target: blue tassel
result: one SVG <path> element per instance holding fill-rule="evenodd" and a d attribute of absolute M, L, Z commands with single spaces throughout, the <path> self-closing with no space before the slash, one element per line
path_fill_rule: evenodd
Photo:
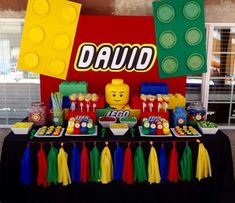
<path fill-rule="evenodd" d="M 165 150 L 163 144 L 160 150 L 159 157 L 159 166 L 160 170 L 161 182 L 163 182 L 167 181 L 168 173 L 168 166 Z"/>
<path fill-rule="evenodd" d="M 115 150 L 114 153 L 114 180 L 122 180 L 123 169 L 124 157 L 124 153 L 122 148 L 118 145 Z"/>
<path fill-rule="evenodd" d="M 31 150 L 29 146 L 27 146 L 27 147 L 23 154 L 21 162 L 20 180 L 21 183 L 27 185 L 31 184 L 33 182 L 32 171 L 32 155 Z"/>
<path fill-rule="evenodd" d="M 71 164 L 71 173 L 70 171 L 71 176 L 71 180 L 74 182 L 80 182 L 80 153 L 77 147 L 75 146 L 74 146 L 72 151 Z"/>

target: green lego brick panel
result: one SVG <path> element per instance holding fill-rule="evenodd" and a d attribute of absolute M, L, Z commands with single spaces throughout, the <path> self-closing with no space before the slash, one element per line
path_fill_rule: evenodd
<path fill-rule="evenodd" d="M 68 96 L 74 93 L 87 93 L 88 91 L 88 86 L 86 82 L 85 81 L 75 82 L 77 81 L 73 81 L 69 82 L 66 81 L 62 82 L 59 86 L 59 92 L 64 96 Z"/>
<path fill-rule="evenodd" d="M 204 73 L 207 71 L 206 54 L 206 43 L 205 39 L 206 31 L 205 27 L 204 10 L 204 0 L 162 0 L 160 1 L 153 2 L 153 10 L 155 29 L 157 45 L 158 55 L 158 64 L 159 74 L 160 78 L 164 78 L 171 77 Z"/>

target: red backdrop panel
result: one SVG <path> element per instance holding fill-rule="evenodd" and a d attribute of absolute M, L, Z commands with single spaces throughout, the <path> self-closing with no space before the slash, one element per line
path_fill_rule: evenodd
<path fill-rule="evenodd" d="M 157 63 L 157 60 L 151 69 L 147 72 L 142 73 L 121 71 L 122 72 L 95 72 L 91 70 L 84 72 L 79 72 L 74 69 L 74 64 L 78 48 L 81 43 L 88 42 L 94 43 L 97 45 L 104 43 L 110 43 L 114 45 L 118 43 L 140 44 L 144 44 L 148 43 L 152 44 L 156 44 L 153 17 L 151 16 L 144 17 L 128 16 L 80 16 L 80 17 L 72 53 L 67 79 L 69 81 L 79 81 L 83 80 L 88 82 L 88 86 L 89 92 L 95 92 L 100 94 L 104 94 L 104 88 L 107 83 L 111 81 L 112 78 L 123 78 L 126 83 L 130 85 L 131 94 L 139 94 L 140 84 L 143 82 L 164 82 L 168 84 L 169 88 L 169 92 L 185 94 L 186 81 L 186 77 L 178 77 L 166 79 L 159 79 Z M 62 81 L 62 80 L 41 75 L 41 98 L 47 105 L 49 102 L 50 93 L 58 91 L 59 85 Z"/>

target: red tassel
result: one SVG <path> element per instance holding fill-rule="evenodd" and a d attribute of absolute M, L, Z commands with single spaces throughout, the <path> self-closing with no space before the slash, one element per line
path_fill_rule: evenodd
<path fill-rule="evenodd" d="M 47 164 L 46 155 L 43 149 L 42 143 L 40 149 L 37 154 L 38 162 L 38 167 L 37 184 L 38 186 L 43 185 L 45 188 L 47 185 Z"/>
<path fill-rule="evenodd" d="M 175 142 L 173 142 L 173 146 L 171 151 L 170 153 L 169 168 L 168 176 L 168 180 L 172 182 L 177 182 L 179 178 L 178 163 L 178 157 L 177 150 L 175 144 Z"/>
<path fill-rule="evenodd" d="M 88 181 L 89 181 L 90 177 L 90 170 L 89 155 L 88 150 L 85 145 L 85 141 L 83 144 L 83 147 L 81 153 L 81 161 L 80 168 L 81 166 L 80 171 L 80 180 L 85 183 Z"/>
<path fill-rule="evenodd" d="M 133 184 L 133 166 L 132 153 L 130 147 L 130 143 L 128 143 L 128 146 L 125 151 L 124 159 L 123 174 L 122 179 L 125 183 L 129 184 Z"/>

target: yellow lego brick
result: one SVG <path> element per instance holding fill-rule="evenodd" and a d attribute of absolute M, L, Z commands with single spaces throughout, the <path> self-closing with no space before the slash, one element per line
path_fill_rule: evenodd
<path fill-rule="evenodd" d="M 20 53 L 17 65 L 19 69 L 33 72 L 62 79 L 66 79 L 71 55 L 72 49 L 81 8 L 81 4 L 76 3 L 64 0 L 29 0 L 28 3 L 25 20 L 20 49 Z"/>
<path fill-rule="evenodd" d="M 173 94 L 169 94 L 170 98 L 169 102 L 168 109 L 174 109 L 177 107 L 175 106 L 185 107 L 186 105 L 186 99 L 183 95 L 176 93 L 175 95 Z"/>

